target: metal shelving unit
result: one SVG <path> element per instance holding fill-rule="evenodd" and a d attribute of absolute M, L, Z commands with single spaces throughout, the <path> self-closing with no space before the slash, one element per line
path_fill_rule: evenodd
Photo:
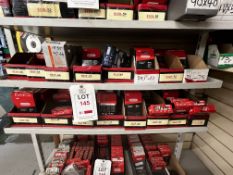
<path fill-rule="evenodd" d="M 73 128 L 43 127 L 10 127 L 4 129 L 5 133 L 10 134 L 18 133 L 19 134 L 55 134 L 82 135 L 107 135 L 105 134 L 111 135 L 115 135 L 119 134 L 123 135 L 134 134 L 152 134 L 171 133 L 186 133 L 199 132 L 203 132 L 207 131 L 207 127 L 181 127 L 163 128 L 153 129 L 133 130 L 129 130 L 122 128 Z"/>
<path fill-rule="evenodd" d="M 106 42 L 106 37 L 111 37 L 112 32 L 121 32 L 116 36 L 111 38 L 114 42 L 117 38 L 120 42 L 125 42 L 124 37 L 126 37 L 132 33 L 133 37 L 143 39 L 143 44 L 148 45 L 147 41 L 148 37 L 152 40 L 157 39 L 153 34 L 157 32 L 162 32 L 171 33 L 176 36 L 176 32 L 180 37 L 185 32 L 189 32 L 193 34 L 200 34 L 200 41 L 196 50 L 196 54 L 203 56 L 206 43 L 208 36 L 208 31 L 221 30 L 232 30 L 233 21 L 215 22 L 184 22 L 168 21 L 156 22 L 136 21 L 138 20 L 130 21 L 95 20 L 87 19 L 72 19 L 50 18 L 32 18 L 0 17 L 0 26 L 4 26 L 9 46 L 12 56 L 14 53 L 14 46 L 10 30 L 15 30 L 24 31 L 46 36 L 58 36 L 71 37 L 73 40 L 73 36 L 80 37 L 80 41 L 81 43 L 88 38 L 89 40 L 93 37 L 100 36 L 94 39 L 102 42 Z M 18 127 L 9 127 L 4 129 L 5 133 L 12 134 L 30 134 L 31 136 L 38 163 L 42 175 L 44 172 L 46 163 L 44 161 L 40 146 L 40 142 L 38 138 L 39 134 L 88 134 L 92 135 L 103 134 L 149 134 L 172 133 L 177 133 L 178 135 L 174 154 L 178 160 L 181 154 L 184 139 L 184 133 L 188 133 L 203 132 L 207 131 L 207 127 L 196 127 L 164 128 L 155 129 L 135 130 L 115 129 L 111 128 L 107 129 L 93 128 L 83 129 L 85 128 L 64 128 L 42 127 L 38 128 L 34 127 L 26 127 L 22 128 Z M 174 89 L 197 89 L 220 88 L 223 81 L 209 77 L 207 82 L 191 83 L 166 83 L 154 85 L 139 85 L 131 83 L 93 83 L 94 88 L 97 90 L 151 90 Z M 40 82 L 16 80 L 0 80 L 0 87 L 13 87 L 46 88 L 67 89 L 72 85 L 81 83 L 71 82 Z M 149 33 L 149 35 L 144 35 L 140 34 L 143 32 L 145 34 Z M 123 34 L 125 36 L 117 37 Z M 102 39 L 103 35 L 107 36 Z M 165 46 L 165 41 L 159 40 L 164 42 Z M 146 36 L 147 38 L 142 38 Z"/>
<path fill-rule="evenodd" d="M 153 85 L 143 85 L 131 83 L 92 83 L 92 84 L 96 90 L 149 90 L 178 89 L 194 89 L 215 88 L 220 88 L 222 85 L 222 81 L 214 78 L 209 77 L 207 82 L 187 83 L 164 83 Z M 46 88 L 67 89 L 72 85 L 76 85 L 81 84 L 83 83 L 69 82 L 62 82 L 42 81 L 44 82 L 37 81 L 15 80 L 0 80 L 0 87 L 18 87 L 39 88 Z"/>

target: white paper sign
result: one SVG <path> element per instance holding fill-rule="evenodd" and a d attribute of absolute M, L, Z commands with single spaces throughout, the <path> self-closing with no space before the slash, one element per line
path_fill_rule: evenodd
<path fill-rule="evenodd" d="M 188 0 L 187 7 L 187 8 L 194 9 L 204 9 L 209 10 L 218 9 L 219 5 L 220 1 L 219 3 L 220 0 Z"/>
<path fill-rule="evenodd" d="M 152 84 L 150 85 L 158 84 L 159 76 L 159 74 L 135 74 L 134 81 L 135 84 Z"/>
<path fill-rule="evenodd" d="M 99 0 L 69 0 L 67 1 L 68 5 L 68 8 L 80 8 L 95 9 L 99 9 Z"/>
<path fill-rule="evenodd" d="M 186 69 L 184 73 L 185 74 L 184 76 L 184 80 L 187 79 L 193 81 L 206 81 L 208 77 L 208 75 L 209 69 Z"/>
<path fill-rule="evenodd" d="M 224 56 L 220 56 L 219 63 L 217 64 L 222 65 L 233 65 L 233 56 L 229 56 L 225 55 Z"/>
<path fill-rule="evenodd" d="M 81 85 L 74 85 L 70 86 L 70 94 L 72 103 L 73 113 L 73 122 L 85 121 L 98 120 L 98 117 L 96 103 L 95 91 L 93 85 L 88 84 L 85 84 Z"/>
<path fill-rule="evenodd" d="M 109 160 L 100 159 L 96 159 L 94 166 L 94 170 L 93 175 L 110 175 L 111 173 L 111 161 Z"/>

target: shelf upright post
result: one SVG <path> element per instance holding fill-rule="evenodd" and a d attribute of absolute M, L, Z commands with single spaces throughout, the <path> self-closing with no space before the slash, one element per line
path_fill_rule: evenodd
<path fill-rule="evenodd" d="M 9 49 L 10 54 L 11 58 L 16 52 L 16 51 L 13 39 L 12 34 L 10 29 L 4 28 L 4 31 L 6 39 L 7 45 Z"/>
<path fill-rule="evenodd" d="M 198 41 L 196 50 L 195 55 L 197 55 L 203 58 L 205 53 L 205 50 L 207 42 L 209 36 L 209 32 L 208 31 L 204 31 L 200 33 L 199 39 Z"/>
<path fill-rule="evenodd" d="M 175 149 L 174 153 L 177 160 L 180 160 L 181 155 L 184 141 L 184 133 L 178 133 L 177 137 L 176 146 L 175 144 Z"/>
<path fill-rule="evenodd" d="M 35 151 L 38 164 L 40 172 L 44 172 L 45 170 L 45 164 L 43 156 L 41 147 L 40 143 L 38 139 L 38 136 L 36 135 L 37 134 L 31 133 L 32 142 L 34 147 L 34 151 Z"/>

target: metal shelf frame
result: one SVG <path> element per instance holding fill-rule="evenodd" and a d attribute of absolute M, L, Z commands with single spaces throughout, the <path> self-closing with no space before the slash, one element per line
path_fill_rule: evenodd
<path fill-rule="evenodd" d="M 220 88 L 222 85 L 222 81 L 214 78 L 209 77 L 207 82 L 187 83 L 162 83 L 154 85 L 145 85 L 130 83 L 92 83 L 93 87 L 94 86 L 95 90 L 160 90 L 167 89 L 165 90 L 174 89 L 197 89 L 216 88 Z M 7 87 L 34 88 L 43 88 L 54 89 L 52 88 L 61 89 L 67 89 L 72 85 L 79 85 L 84 83 L 70 82 L 61 82 L 45 81 L 41 81 L 13 80 L 0 80 L 0 87 Z"/>
<path fill-rule="evenodd" d="M 147 29 L 151 29 L 184 30 L 232 30 L 233 22 L 229 21 L 229 22 L 224 21 L 212 22 L 203 21 L 201 22 L 187 22 L 167 21 L 163 21 L 153 22 L 133 20 L 134 21 L 126 21 L 106 20 L 84 19 L 76 19 L 70 18 L 72 19 L 56 18 L 44 18 L 16 17 L 0 17 L 0 25 L 7 27 L 12 26 L 17 27 L 21 26 L 36 27 L 47 27 L 70 28 L 76 28 L 99 29 L 143 29 L 143 30 Z"/>

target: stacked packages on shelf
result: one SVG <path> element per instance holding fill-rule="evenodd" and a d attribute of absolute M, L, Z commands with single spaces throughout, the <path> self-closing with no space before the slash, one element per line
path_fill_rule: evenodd
<path fill-rule="evenodd" d="M 207 104 L 206 100 L 203 96 L 198 98 L 192 95 L 187 91 L 180 91 L 176 90 L 166 91 L 150 91 L 146 92 L 134 91 L 98 91 L 96 94 L 97 107 L 98 113 L 98 120 L 94 121 L 73 121 L 73 112 L 70 98 L 70 94 L 68 90 L 53 90 L 24 88 L 19 90 L 14 90 L 11 95 L 14 106 L 12 110 L 8 114 L 12 121 L 13 126 L 19 126 L 56 127 L 84 128 L 88 127 L 111 128 L 139 129 L 156 128 L 206 126 L 208 122 L 210 113 L 215 112 L 215 106 L 211 104 Z"/>
<path fill-rule="evenodd" d="M 207 82 L 209 70 L 203 59 L 195 55 L 187 55 L 184 50 L 162 50 L 151 48 L 132 48 L 128 52 L 111 45 L 106 46 L 103 52 L 101 52 L 100 48 L 84 48 L 62 41 L 53 41 L 30 34 L 23 33 L 18 35 L 19 45 L 18 43 L 19 49 L 30 53 L 16 53 L 5 66 L 8 80 L 9 79 L 36 81 L 62 81 L 70 82 L 74 81 L 79 82 L 112 82 L 116 83 L 121 82 L 125 82 L 138 84 L 155 85 L 159 83 L 184 83 Z"/>
<path fill-rule="evenodd" d="M 72 1 L 70 2 L 62 1 L 56 2 L 52 0 L 46 0 L 41 1 L 37 0 L 20 0 L 22 1 L 14 0 L 2 0 L 0 3 L 0 16 L 31 17 L 39 17 L 62 18 L 70 18 L 93 19 L 121 20 L 127 20 L 154 21 L 164 21 L 165 19 L 172 20 L 204 20 L 207 18 L 217 15 L 224 16 L 222 10 L 223 12 L 227 7 L 225 6 L 233 5 L 228 0 L 220 1 L 216 0 L 210 1 L 191 1 L 187 0 L 181 1 L 153 0 L 132 0 L 134 1 L 126 0 L 106 0 L 108 1 L 102 0 L 95 7 L 85 6 L 85 4 L 77 4 L 77 2 L 75 7 Z M 231 14 L 227 12 L 226 16 L 230 16 Z M 218 13 L 218 10 L 222 13 Z"/>
<path fill-rule="evenodd" d="M 58 147 L 53 151 L 46 169 L 46 175 L 77 175 L 81 174 L 85 175 L 89 175 L 101 173 L 105 174 L 120 175 L 128 174 L 130 172 L 136 175 L 140 174 L 147 175 L 153 174 L 154 175 L 168 175 L 169 172 L 178 175 L 185 175 L 175 168 L 171 166 L 171 162 L 175 160 L 172 154 L 172 150 L 169 145 L 156 143 L 151 135 L 129 135 L 125 137 L 118 135 L 109 136 L 105 135 L 100 136 L 77 136 L 72 139 L 66 139 L 61 142 Z M 101 162 L 101 165 L 98 163 Z"/>

